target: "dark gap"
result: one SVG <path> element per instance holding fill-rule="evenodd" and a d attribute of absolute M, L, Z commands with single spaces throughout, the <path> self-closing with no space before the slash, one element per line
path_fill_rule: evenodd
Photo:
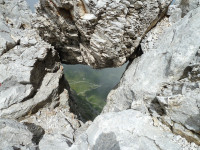
<path fill-rule="evenodd" d="M 130 62 L 132 62 L 135 58 L 140 57 L 143 53 L 143 51 L 140 44 L 132 54 L 129 59 Z"/>
<path fill-rule="evenodd" d="M 192 67 L 191 66 L 187 66 L 184 71 L 182 75 L 179 80 L 181 80 L 188 77 L 189 73 L 192 71 Z"/>
<path fill-rule="evenodd" d="M 151 115 L 152 114 L 154 110 L 156 112 L 161 116 L 165 116 L 166 114 L 165 108 L 164 110 L 163 108 L 158 101 L 156 97 L 151 103 L 150 106 L 150 108 L 148 109 Z"/>
<path fill-rule="evenodd" d="M 58 8 L 58 12 L 60 16 L 61 15 L 64 19 L 68 21 L 68 23 L 74 24 L 73 18 L 71 14 L 70 10 L 68 10 L 64 8 Z"/>

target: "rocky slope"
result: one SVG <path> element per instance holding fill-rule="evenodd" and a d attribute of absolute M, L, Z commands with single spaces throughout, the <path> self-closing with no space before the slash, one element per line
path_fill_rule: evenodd
<path fill-rule="evenodd" d="M 136 58 L 130 65 L 123 76 L 117 88 L 111 91 L 108 97 L 107 105 L 104 108 L 103 112 L 116 112 L 131 108 L 132 109 L 148 114 L 156 118 L 171 129 L 173 133 L 180 135 L 189 141 L 194 142 L 199 145 L 200 137 L 199 131 L 200 127 L 200 117 L 199 110 L 200 99 L 199 95 L 200 91 L 199 86 L 199 64 L 200 60 L 199 49 L 200 45 L 198 41 L 200 40 L 199 20 L 200 16 L 200 9 L 197 5 L 193 5 L 197 2 L 193 1 L 187 3 L 196 7 L 194 9 L 181 18 L 181 14 L 187 10 L 180 10 L 185 7 L 182 3 L 176 3 L 170 7 L 170 11 L 173 15 L 168 18 L 163 19 L 156 27 L 147 34 L 146 38 L 142 41 L 141 46 L 144 53 L 141 57 Z M 179 18 L 176 18 L 177 23 L 174 23 L 175 19 L 171 17 L 175 17 L 174 11 Z"/>
<path fill-rule="evenodd" d="M 62 90 L 59 86 L 59 82 L 63 81 L 62 74 L 62 67 L 60 64 L 58 53 L 54 50 L 52 46 L 45 42 L 37 35 L 35 30 L 30 28 L 31 26 L 31 13 L 29 10 L 25 9 L 26 3 L 24 2 L 17 1 L 13 3 L 12 1 L 5 1 L 1 6 L 1 16 L 4 16 L 1 19 L 1 37 L 3 42 L 1 42 L 0 72 L 1 72 L 0 80 L 1 84 L 0 91 L 1 102 L 0 111 L 0 116 L 8 118 L 19 118 L 38 109 L 44 105 L 47 101 L 49 102 L 58 100 L 60 94 Z M 13 9 L 13 10 L 10 14 L 6 14 L 8 8 Z M 15 16 L 14 14 L 18 14 L 20 16 Z"/>
<path fill-rule="evenodd" d="M 85 1 L 41 0 L 37 8 L 38 14 L 31 14 L 24 0 L 0 0 L 0 87 L 0 149 L 18 149 L 63 150 L 67 149 L 78 150 L 113 150 L 139 150 L 143 149 L 158 150 L 200 150 L 200 144 L 200 35 L 200 0 L 176 0 L 169 8 L 166 15 L 156 26 L 152 28 L 164 13 L 170 1 L 134 1 Z M 116 88 L 112 90 L 108 96 L 106 105 L 102 113 L 92 122 L 82 123 L 73 112 L 80 113 L 76 111 L 76 105 L 71 96 L 68 84 L 63 77 L 63 68 L 60 62 L 71 63 L 81 63 L 90 65 L 96 68 L 100 68 L 109 66 L 116 67 L 127 61 L 128 59 L 132 60 Z"/>
<path fill-rule="evenodd" d="M 69 90 L 68 84 L 65 80 L 63 74 L 63 68 L 61 65 L 59 55 L 51 45 L 43 41 L 37 33 L 37 31 L 31 28 L 31 19 L 33 16 L 27 6 L 26 1 L 10 0 L 0 1 L 0 40 L 1 38 L 0 48 L 0 118 L 5 118 L 22 120 L 24 117 L 30 122 L 23 125 L 11 120 L 1 119 L 0 138 L 0 149 L 17 148 L 27 149 L 30 148 L 36 148 L 38 143 L 34 141 L 34 135 L 32 132 L 37 132 L 37 127 L 33 124 L 31 128 L 31 133 L 28 129 L 29 123 L 35 123 L 42 126 L 45 130 L 45 138 L 50 133 L 54 135 L 52 132 L 47 132 L 48 128 L 43 126 L 54 121 L 54 124 L 63 122 L 62 126 L 70 126 L 64 130 L 69 134 L 73 134 L 75 129 L 80 126 L 81 122 L 77 120 L 75 115 L 70 115 L 69 106 L 73 102 L 69 97 L 68 88 Z M 45 109 L 43 115 L 37 114 L 37 123 L 33 118 L 35 116 L 29 116 L 33 113 L 35 113 L 41 108 Z M 48 113 L 48 117 L 54 117 L 56 113 L 57 120 L 50 120 L 40 119 L 43 121 L 39 123 L 39 118 L 47 118 L 46 112 Z M 63 117 L 63 120 L 58 120 L 61 114 L 68 116 L 68 120 Z M 62 133 L 63 137 L 57 131 L 57 135 L 66 140 L 65 133 Z M 71 123 L 69 123 L 74 121 L 77 125 L 75 127 L 71 127 Z M 59 113 L 53 112 L 58 110 L 53 109 L 58 106 Z M 69 137 L 69 139 L 73 139 L 73 137 Z M 53 126 L 52 129 L 57 128 Z M 27 122 L 24 119 L 23 122 Z"/>

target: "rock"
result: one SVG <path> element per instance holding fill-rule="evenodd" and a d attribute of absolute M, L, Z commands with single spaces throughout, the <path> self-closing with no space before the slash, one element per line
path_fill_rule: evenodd
<path fill-rule="evenodd" d="M 171 129 L 173 133 L 182 136 L 190 142 L 194 142 L 199 145 L 200 138 L 199 131 L 200 123 L 199 92 L 199 68 L 200 64 L 199 39 L 200 30 L 199 21 L 200 7 L 192 10 L 183 18 L 175 23 L 170 22 L 170 18 L 165 18 L 153 29 L 145 37 L 141 44 L 141 48 L 144 53 L 141 57 L 136 58 L 129 66 L 122 78 L 118 86 L 109 93 L 107 100 L 107 104 L 104 108 L 103 113 L 114 111 L 114 112 L 132 108 L 148 114 L 149 113 Z M 153 42 L 153 46 L 149 44 Z"/>
<path fill-rule="evenodd" d="M 178 14 L 181 14 L 181 17 L 183 17 L 190 11 L 195 9 L 200 6 L 200 1 L 198 0 L 175 0 L 173 4 L 174 5 L 172 5 L 168 8 L 171 8 L 169 9 L 174 8 L 173 10 L 177 11 L 178 10 L 182 10 L 178 12 Z M 176 15 L 177 14 L 177 12 L 169 11 L 169 15 L 170 14 Z"/>
<path fill-rule="evenodd" d="M 24 149 L 36 150 L 37 148 L 37 146 L 33 143 L 32 138 L 33 138 L 33 134 L 29 131 L 25 125 L 21 124 L 18 122 L 14 120 L 8 119 L 0 119 L 0 146 L 2 150 L 8 150 L 6 149 L 13 150 L 19 149 L 26 150 Z"/>
<path fill-rule="evenodd" d="M 47 135 L 48 138 L 48 135 L 52 135 L 53 137 L 57 135 L 58 136 L 65 136 L 65 140 L 66 139 L 72 143 L 74 142 L 75 134 L 76 130 L 82 125 L 82 121 L 78 121 L 77 116 L 76 116 L 68 110 L 64 108 L 60 107 L 57 107 L 53 109 L 44 108 L 40 110 L 35 114 L 25 118 L 20 122 L 27 122 L 35 124 L 42 127 Z"/>
<path fill-rule="evenodd" d="M 188 143 L 187 141 L 179 136 L 173 135 L 168 128 L 162 125 L 155 126 L 153 121 L 151 117 L 142 113 L 138 111 L 130 110 L 127 110 L 116 113 L 114 112 L 101 115 L 97 117 L 89 128 L 80 137 L 72 146 L 69 150 L 87 150 L 85 149 L 94 150 L 125 150 L 123 149 L 129 150 L 133 150 L 147 149 L 156 150 L 160 149 L 165 150 L 173 150 L 192 149 L 196 150 L 199 148 L 197 145 Z"/>
<path fill-rule="evenodd" d="M 38 145 L 41 150 L 54 150 L 56 146 L 58 150 L 59 149 L 68 149 L 74 142 L 77 137 L 86 130 L 89 125 L 89 122 L 84 124 L 79 119 L 78 121 L 77 116 L 72 113 L 67 109 L 62 107 L 57 107 L 53 109 L 44 108 L 39 110 L 37 113 L 27 117 L 20 122 L 27 124 L 27 122 L 32 125 L 33 124 L 38 126 L 44 129 L 45 134 L 44 135 L 40 141 Z M 37 135 L 41 135 L 41 130 L 35 130 L 38 132 L 33 132 Z M 42 136 L 38 136 L 36 137 L 40 137 Z"/>
<path fill-rule="evenodd" d="M 134 7 L 137 11 L 137 9 L 141 9 L 143 7 L 143 3 L 140 1 L 136 1 L 134 5 Z"/>
<path fill-rule="evenodd" d="M 27 128 L 33 135 L 32 141 L 36 144 L 38 145 L 40 141 L 43 137 L 43 136 L 45 133 L 44 129 L 40 126 L 36 125 L 32 123 L 25 122 L 23 123 L 26 127 L 27 125 Z"/>
<path fill-rule="evenodd" d="M 1 19 L 5 19 L 5 22 L 11 27 L 22 29 L 26 28 L 30 28 L 31 26 L 32 15 L 31 10 L 30 11 L 25 0 L 14 0 L 16 1 L 10 0 L 1 0 L 0 3 L 0 12 L 1 16 L 0 17 Z"/>
<path fill-rule="evenodd" d="M 59 55 L 51 45 L 43 41 L 35 29 L 31 28 L 32 24 L 31 25 L 32 14 L 27 8 L 26 2 L 22 0 L 14 2 L 7 1 L 3 4 L 0 5 L 0 13 L 2 17 L 0 19 L 0 38 L 2 41 L 0 45 L 0 118 L 12 118 L 20 120 L 23 124 L 23 125 L 17 122 L 10 123 L 16 125 L 15 129 L 5 131 L 0 129 L 0 134 L 3 133 L 7 134 L 0 137 L 0 148 L 21 149 L 38 149 L 38 144 L 41 149 L 45 149 L 45 147 L 42 143 L 49 144 L 53 139 L 55 146 L 47 145 L 49 150 L 50 146 L 52 149 L 61 142 L 64 137 L 71 145 L 74 142 L 76 131 L 83 123 L 76 118 L 78 117 L 69 111 L 75 110 L 75 105 L 70 95 L 69 86 L 63 75 L 63 66 L 61 66 Z M 13 12 L 6 12 L 12 5 L 13 7 Z M 12 130 L 16 130 L 16 134 L 14 138 L 12 139 L 13 134 L 15 134 Z M 17 138 L 20 134 L 24 134 L 18 141 Z M 1 138 L 5 136 L 5 140 Z M 19 130 L 17 127 L 20 125 Z M 55 139 L 59 137 L 61 139 Z"/>
<path fill-rule="evenodd" d="M 200 145 L 200 106 L 200 82 L 199 78 L 200 72 L 200 62 L 199 64 L 200 56 L 198 61 L 197 63 L 196 61 L 194 66 L 190 66 L 189 70 L 191 70 L 191 72 L 187 72 L 188 76 L 190 77 L 171 83 L 172 84 L 169 83 L 162 88 L 161 91 L 156 98 L 164 112 L 164 114 L 161 114 L 159 117 L 163 122 L 172 128 L 174 132 L 184 137 L 189 141 L 194 142 Z M 154 105 L 153 103 L 152 106 Z"/>
<path fill-rule="evenodd" d="M 72 64 L 82 63 L 83 64 L 87 64 L 95 68 L 112 67 L 120 66 L 126 62 L 139 45 L 140 41 L 144 36 L 160 19 L 165 13 L 167 8 L 171 1 L 172 0 L 160 1 L 159 2 L 150 0 L 144 1 L 136 1 L 134 0 L 130 2 L 125 0 L 121 1 L 106 1 L 108 0 L 100 1 L 83 1 L 81 0 L 73 1 L 40 0 L 40 5 L 37 9 L 38 17 L 35 21 L 35 27 L 38 29 L 41 36 L 44 40 L 52 44 L 60 54 L 62 62 Z"/>
<path fill-rule="evenodd" d="M 43 138 L 40 142 L 39 145 L 39 149 L 42 150 L 56 150 L 54 149 L 63 150 L 68 150 L 69 148 L 72 144 L 66 137 L 61 135 L 57 135 L 45 134 Z"/>
<path fill-rule="evenodd" d="M 34 29 L 31 29 L 31 22 L 32 16 L 31 12 L 28 8 L 25 1 L 18 1 L 12 2 L 8 0 L 3 4 L 0 5 L 0 14 L 2 14 L 0 20 L 0 38 L 2 41 L 0 45 L 0 84 L 1 82 L 0 91 L 0 117 L 9 118 L 20 118 L 28 114 L 32 113 L 37 112 L 37 110 L 45 106 L 55 107 L 51 105 L 59 105 L 59 99 L 65 96 L 66 92 L 62 92 L 69 87 L 63 76 L 63 71 L 58 54 L 51 45 L 43 41 Z M 6 10 L 13 8 L 13 11 L 8 11 Z M 66 99 L 66 104 L 69 99 Z M 61 92 L 62 96 L 60 97 Z"/>
<path fill-rule="evenodd" d="M 163 19 L 152 29 L 165 12 L 171 0 L 163 1 L 142 0 L 138 1 L 133 0 L 111 1 L 82 1 L 40 0 L 40 4 L 37 9 L 38 15 L 34 22 L 41 36 L 39 36 L 36 29 L 33 29 L 31 21 L 33 16 L 27 8 L 25 1 L 0 0 L 0 53 L 0 149 L 14 149 L 49 150 L 59 149 L 82 150 L 136 149 L 148 149 L 177 150 L 187 149 L 196 150 L 200 149 L 200 123 L 200 48 L 200 9 L 198 1 L 176 1 L 168 12 L 168 16 Z M 110 92 L 107 104 L 102 113 L 92 122 L 84 123 L 77 119 L 82 117 L 77 116 L 70 111 L 79 113 L 70 91 L 69 85 L 64 78 L 60 59 L 66 63 L 81 63 L 90 65 L 96 68 L 121 66 L 129 58 L 134 59 L 125 72 L 118 86 Z M 13 118 L 19 120 L 6 119 L 1 118 Z"/>
<path fill-rule="evenodd" d="M 186 67 L 190 65 L 196 57 L 199 50 L 199 36 L 200 32 L 199 28 L 200 8 L 198 8 L 189 13 L 181 20 L 170 27 L 166 28 L 164 32 L 162 31 L 157 40 L 154 40 L 154 45 L 152 49 L 146 49 L 146 52 L 142 56 L 137 58 L 131 63 L 126 71 L 123 76 L 117 88 L 112 90 L 109 94 L 107 100 L 107 104 L 104 108 L 103 112 L 115 111 L 119 111 L 130 108 L 143 111 L 144 112 L 148 112 L 147 108 L 151 101 L 156 97 L 156 93 L 160 90 L 162 85 L 167 82 L 175 81 L 180 79 Z"/>
<path fill-rule="evenodd" d="M 46 103 L 51 101 L 58 100 L 59 88 L 59 82 L 62 78 L 63 73 L 62 68 L 60 65 L 58 54 L 56 52 L 50 45 L 42 41 L 43 40 L 39 41 L 37 34 L 36 36 L 34 30 L 24 31 L 19 30 L 17 33 L 27 37 L 28 40 L 21 42 L 24 44 L 19 44 L 5 53 L 0 57 L 0 72 L 4 72 L 0 77 L 0 82 L 3 84 L 0 88 L 0 98 L 1 96 L 0 104 L 1 102 L 0 111 L 0 116 L 3 117 L 14 118 L 18 118 L 23 116 L 32 111 L 37 111 L 33 109 L 37 109 L 42 106 Z M 37 43 L 33 44 L 28 42 L 33 38 L 37 38 Z M 59 68 L 55 68 L 57 64 Z M 24 39 L 19 37 L 22 41 Z M 15 31 L 12 32 L 15 34 Z"/>

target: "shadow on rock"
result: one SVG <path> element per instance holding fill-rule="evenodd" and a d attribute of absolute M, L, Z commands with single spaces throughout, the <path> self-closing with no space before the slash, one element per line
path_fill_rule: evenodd
<path fill-rule="evenodd" d="M 195 133 L 200 134 L 200 115 L 200 111 L 199 109 L 199 114 L 198 114 L 195 116 L 189 117 L 185 122 L 185 124 L 193 128 L 193 129 Z M 200 138 L 200 135 L 199 134 L 199 138 Z"/>
<path fill-rule="evenodd" d="M 32 142 L 34 142 L 37 146 L 45 133 L 44 129 L 40 126 L 36 125 L 33 123 L 24 122 L 23 124 L 28 127 L 27 128 L 32 134 L 33 132 L 33 135 Z"/>
<path fill-rule="evenodd" d="M 120 150 L 119 142 L 116 140 L 116 136 L 115 133 L 111 132 L 109 133 L 102 133 L 98 138 L 96 141 L 96 142 L 92 150 Z"/>

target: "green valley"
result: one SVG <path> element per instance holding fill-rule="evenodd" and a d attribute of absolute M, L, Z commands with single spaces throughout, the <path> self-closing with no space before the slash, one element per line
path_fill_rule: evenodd
<path fill-rule="evenodd" d="M 118 68 L 95 69 L 93 69 L 91 67 L 83 65 L 64 65 L 65 78 L 66 78 L 69 83 L 70 86 L 74 97 L 75 97 L 77 103 L 82 112 L 84 112 L 83 118 L 86 120 L 92 120 L 99 114 L 100 114 L 103 108 L 106 103 L 106 99 L 108 94 L 113 88 L 119 82 L 123 72 L 124 72 L 126 65 L 123 66 Z"/>

